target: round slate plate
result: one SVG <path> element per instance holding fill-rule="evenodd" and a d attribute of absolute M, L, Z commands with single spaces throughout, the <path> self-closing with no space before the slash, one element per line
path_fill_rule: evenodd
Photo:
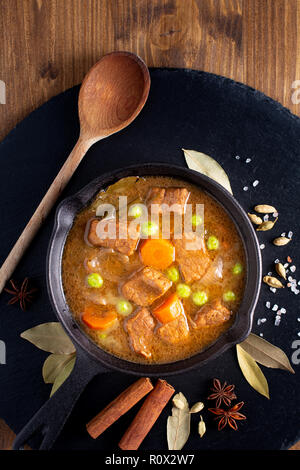
<path fill-rule="evenodd" d="M 255 204 L 266 203 L 274 205 L 280 213 L 279 220 L 272 232 L 259 233 L 259 240 L 266 245 L 263 253 L 263 273 L 273 270 L 273 260 L 278 257 L 283 263 L 289 254 L 295 264 L 299 259 L 299 234 L 295 233 L 293 241 L 285 247 L 277 248 L 270 243 L 273 237 L 290 230 L 296 232 L 300 215 L 299 198 L 300 181 L 299 168 L 300 138 L 300 120 L 280 105 L 255 90 L 222 77 L 198 71 L 170 69 L 153 69 L 151 91 L 145 108 L 132 125 L 123 131 L 94 145 L 87 154 L 62 197 L 72 195 L 96 176 L 114 169 L 141 162 L 168 162 L 185 166 L 182 148 L 199 150 L 212 156 L 224 167 L 230 178 L 234 194 L 247 211 Z M 248 385 L 239 369 L 234 348 L 195 372 L 169 378 L 169 382 L 185 394 L 191 404 L 208 396 L 212 378 L 216 377 L 236 385 L 238 400 L 245 402 L 244 411 L 248 420 L 240 423 L 238 432 L 228 429 L 218 433 L 215 422 L 207 409 L 202 412 L 207 425 L 207 433 L 202 440 L 197 434 L 198 415 L 192 415 L 191 437 L 183 450 L 210 449 L 286 449 L 299 439 L 299 413 L 300 395 L 297 389 L 300 356 L 293 347 L 300 347 L 298 298 L 287 288 L 272 294 L 267 286 L 263 286 L 255 317 L 253 332 L 263 333 L 264 338 L 284 349 L 290 359 L 294 351 L 295 376 L 285 371 L 263 368 L 269 384 L 271 399 L 267 400 Z M 0 263 L 3 261 L 71 150 L 78 136 L 77 100 L 79 87 L 75 87 L 49 101 L 18 125 L 0 145 L 1 199 Z M 5 342 L 7 350 L 6 365 L 0 365 L 1 394 L 0 399 L 0 414 L 17 433 L 47 399 L 50 392 L 50 386 L 43 383 L 41 372 L 43 362 L 48 355 L 20 337 L 21 332 L 40 323 L 56 320 L 47 296 L 45 281 L 45 261 L 48 242 L 53 224 L 52 212 L 14 274 L 14 279 L 22 280 L 26 275 L 34 280 L 39 289 L 39 297 L 27 312 L 23 312 L 16 306 L 6 306 L 10 295 L 3 293 L 0 299 L 0 339 Z M 55 449 L 81 449 L 116 450 L 118 441 L 138 409 L 138 405 L 123 417 L 94 442 L 85 431 L 85 423 L 136 378 L 111 371 L 96 377 L 86 388 L 55 445 Z M 172 408 L 168 405 L 142 445 L 141 449 L 166 450 L 166 419 Z M 287 309 L 279 327 L 274 326 L 275 313 L 264 306 L 267 300 Z M 268 320 L 257 327 L 257 319 L 264 317 Z M 256 178 L 260 182 L 255 188 L 251 185 Z M 246 165 L 245 158 L 251 158 L 251 162 Z M 243 186 L 249 186 L 249 191 L 243 191 Z"/>

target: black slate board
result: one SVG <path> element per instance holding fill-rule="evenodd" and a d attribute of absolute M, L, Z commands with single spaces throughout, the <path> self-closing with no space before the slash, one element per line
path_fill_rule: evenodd
<path fill-rule="evenodd" d="M 277 257 L 284 261 L 289 254 L 296 265 L 299 260 L 299 234 L 297 230 L 300 215 L 299 196 L 300 180 L 299 165 L 300 143 L 300 120 L 280 105 L 257 91 L 228 79 L 203 72 L 173 69 L 152 69 L 152 84 L 148 101 L 143 111 L 130 127 L 116 135 L 98 143 L 90 150 L 65 191 L 63 197 L 73 194 L 99 174 L 139 162 L 167 162 L 186 166 L 181 148 L 200 150 L 216 158 L 229 174 L 234 194 L 246 210 L 258 203 L 269 203 L 277 207 L 280 212 L 279 220 L 272 232 L 259 233 L 259 239 L 267 246 L 263 252 L 263 273 L 273 270 L 272 262 Z M 78 136 L 77 100 L 79 87 L 75 87 L 52 99 L 30 115 L 12 131 L 0 145 L 1 198 L 0 263 L 3 261 L 71 150 Z M 211 449 L 286 449 L 299 439 L 299 365 L 294 364 L 295 376 L 284 371 L 263 368 L 270 387 L 271 401 L 267 400 L 252 389 L 241 375 L 233 348 L 198 371 L 169 378 L 169 382 L 185 394 L 191 403 L 206 398 L 213 376 L 236 384 L 238 399 L 245 401 L 244 411 L 248 419 L 240 424 L 239 433 L 229 429 L 219 433 L 211 416 L 205 409 L 203 415 L 209 431 L 201 441 L 196 433 L 198 416 L 192 416 L 192 433 L 184 450 Z M 47 355 L 19 337 L 21 332 L 37 324 L 56 320 L 47 296 L 45 281 L 45 259 L 48 242 L 53 224 L 53 211 L 13 275 L 16 280 L 29 276 L 39 288 L 39 296 L 28 312 L 21 312 L 17 306 L 6 306 L 10 295 L 3 293 L 0 298 L 0 339 L 6 343 L 7 353 L 6 365 L 0 365 L 0 414 L 17 433 L 49 396 L 50 386 L 44 384 L 41 375 L 42 364 Z M 55 449 L 81 449 L 116 450 L 118 441 L 138 409 L 138 405 L 95 441 L 88 437 L 84 424 L 116 395 L 136 379 L 131 376 L 111 372 L 94 378 L 82 395 L 56 444 Z M 263 333 L 265 338 L 284 349 L 290 359 L 293 352 L 292 345 L 300 331 L 298 298 L 286 288 L 273 294 L 263 285 L 252 332 Z M 141 446 L 142 450 L 166 450 L 166 419 L 171 410 L 169 405 Z M 287 312 L 279 327 L 274 326 L 275 313 L 265 308 L 266 299 L 286 308 Z M 272 237 L 291 230 L 296 235 L 288 247 L 276 248 L 270 242 Z M 265 316 L 268 321 L 258 328 L 255 320 Z M 251 184 L 257 178 L 260 184 L 254 189 Z M 250 164 L 245 163 L 246 157 L 253 159 Z M 250 187 L 246 193 L 242 189 L 245 185 Z"/>

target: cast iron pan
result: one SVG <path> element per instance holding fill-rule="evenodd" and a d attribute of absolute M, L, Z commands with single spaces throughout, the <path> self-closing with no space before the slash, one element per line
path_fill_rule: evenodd
<path fill-rule="evenodd" d="M 255 233 L 249 219 L 239 204 L 228 191 L 211 179 L 193 171 L 176 166 L 163 164 L 149 164 L 130 167 L 101 176 L 93 181 L 75 195 L 64 200 L 59 206 L 56 213 L 55 224 L 48 251 L 47 272 L 48 293 L 55 312 L 76 346 L 77 356 L 75 367 L 70 377 L 33 417 L 30 421 L 17 436 L 14 443 L 14 449 L 19 449 L 35 435 L 40 432 L 43 438 L 39 449 L 48 449 L 52 446 L 83 389 L 95 375 L 103 372 L 104 368 L 111 368 L 119 371 L 137 375 L 160 377 L 187 371 L 200 366 L 219 355 L 234 344 L 242 341 L 251 331 L 253 315 L 259 294 L 261 281 L 261 259 L 260 250 Z M 246 255 L 247 273 L 244 296 L 234 323 L 230 329 L 222 335 L 211 345 L 203 351 L 189 358 L 171 363 L 154 365 L 146 365 L 127 361 L 114 356 L 101 349 L 81 330 L 73 319 L 64 295 L 61 274 L 61 264 L 63 251 L 67 236 L 77 213 L 90 202 L 93 197 L 102 189 L 122 178 L 128 176 L 145 176 L 147 175 L 162 175 L 178 177 L 197 185 L 205 190 L 218 201 L 229 214 L 234 222 L 242 238 Z"/>

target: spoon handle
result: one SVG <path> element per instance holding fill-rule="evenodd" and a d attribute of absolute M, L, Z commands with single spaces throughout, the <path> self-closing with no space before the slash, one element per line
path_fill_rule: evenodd
<path fill-rule="evenodd" d="M 0 293 L 1 293 L 6 283 L 10 278 L 18 263 L 28 247 L 60 195 L 72 176 L 84 156 L 89 148 L 94 142 L 94 140 L 84 139 L 80 137 L 68 158 L 57 175 L 50 187 L 26 226 L 0 269 Z"/>

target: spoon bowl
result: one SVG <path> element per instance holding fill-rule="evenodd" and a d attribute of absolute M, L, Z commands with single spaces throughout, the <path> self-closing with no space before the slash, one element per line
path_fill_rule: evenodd
<path fill-rule="evenodd" d="M 85 77 L 80 90 L 78 108 L 79 106 L 79 117 L 81 125 L 81 129 L 92 137 L 107 136 L 119 131 L 131 123 L 139 113 L 143 107 L 147 99 L 150 86 L 150 78 L 148 68 L 140 58 L 133 54 L 126 52 L 115 52 L 106 55 L 95 64 Z"/>

